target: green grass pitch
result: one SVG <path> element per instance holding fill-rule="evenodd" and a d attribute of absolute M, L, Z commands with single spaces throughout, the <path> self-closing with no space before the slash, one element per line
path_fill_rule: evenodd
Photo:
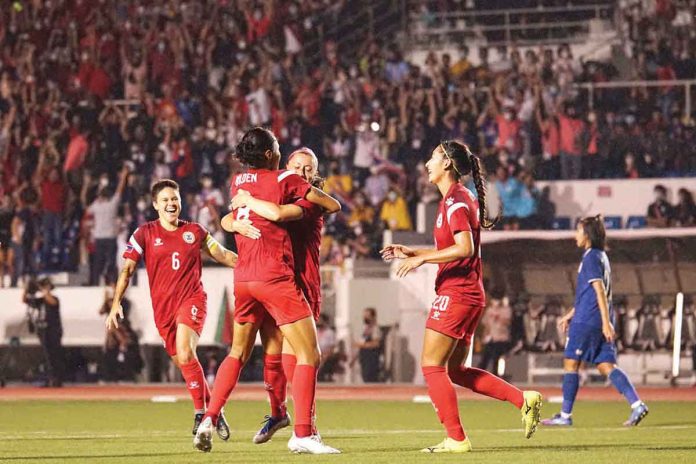
<path fill-rule="evenodd" d="M 506 404 L 492 401 L 467 401 L 460 404 L 463 422 L 475 451 L 465 455 L 423 455 L 417 449 L 439 442 L 444 436 L 431 405 L 392 401 L 327 401 L 318 403 L 320 431 L 327 443 L 341 449 L 344 454 L 335 456 L 291 456 L 286 447 L 290 429 L 280 431 L 274 440 L 264 445 L 253 445 L 250 440 L 268 409 L 265 402 L 231 402 L 227 408 L 227 416 L 232 428 L 232 438 L 226 443 L 216 438 L 212 454 L 203 454 L 192 449 L 192 412 L 189 403 L 161 404 L 136 401 L 10 401 L 0 403 L 0 462 L 5 463 L 288 463 L 300 462 L 323 463 L 411 463 L 444 462 L 535 464 L 549 463 L 566 464 L 696 463 L 696 403 L 656 402 L 650 404 L 650 414 L 638 428 L 628 429 L 621 426 L 628 413 L 627 404 L 620 402 L 578 402 L 574 416 L 576 426 L 571 429 L 541 428 L 531 440 L 524 439 L 518 411 Z M 543 412 L 544 418 L 558 410 L 559 405 L 545 404 Z"/>

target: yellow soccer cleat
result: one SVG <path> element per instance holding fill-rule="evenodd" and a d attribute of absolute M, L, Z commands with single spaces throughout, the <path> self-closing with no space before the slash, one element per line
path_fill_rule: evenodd
<path fill-rule="evenodd" d="M 472 448 L 471 443 L 468 438 L 462 441 L 458 441 L 448 437 L 444 441 L 434 446 L 425 448 L 420 451 L 426 453 L 462 453 L 471 452 Z"/>
<path fill-rule="evenodd" d="M 542 405 L 542 396 L 539 392 L 533 391 L 523 391 L 524 403 L 521 409 L 522 417 L 522 421 L 525 427 L 525 437 L 529 439 L 533 436 L 540 421 L 540 413 Z"/>

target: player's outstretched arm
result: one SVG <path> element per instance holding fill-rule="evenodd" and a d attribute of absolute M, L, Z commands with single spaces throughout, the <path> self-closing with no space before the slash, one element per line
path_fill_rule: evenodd
<path fill-rule="evenodd" d="M 248 191 L 243 190 L 239 190 L 232 200 L 231 205 L 233 209 L 243 208 L 247 208 L 256 214 L 272 222 L 282 222 L 298 220 L 302 218 L 303 214 L 303 209 L 299 206 L 293 204 L 281 205 L 253 197 Z"/>
<path fill-rule="evenodd" d="M 426 263 L 436 264 L 452 262 L 461 259 L 472 257 L 474 254 L 473 234 L 469 231 L 461 231 L 454 235 L 455 244 L 449 247 L 439 250 L 425 250 L 418 253 L 414 256 L 404 259 L 399 266 L 397 270 L 397 277 L 404 277 L 412 270 L 417 268 Z"/>
<path fill-rule="evenodd" d="M 115 290 L 111 309 L 106 321 L 106 326 L 107 330 L 110 330 L 118 328 L 118 320 L 124 318 L 123 309 L 121 305 L 121 301 L 125 292 L 129 285 L 132 276 L 136 268 L 136 262 L 130 259 L 126 258 L 124 262 L 124 266 L 119 275 Z"/>
<path fill-rule="evenodd" d="M 237 254 L 227 249 L 218 242 L 212 235 L 208 234 L 203 244 L 203 250 L 217 262 L 228 267 L 235 267 L 237 262 L 238 256 Z"/>
<path fill-rule="evenodd" d="M 306 196 L 307 200 L 322 207 L 326 212 L 331 213 L 336 213 L 341 210 L 341 206 L 339 202 L 335 199 L 321 190 L 313 186 Z"/>
<path fill-rule="evenodd" d="M 303 217 L 303 209 L 299 206 L 293 204 L 281 205 L 253 197 L 248 191 L 240 190 L 232 201 L 232 208 L 238 208 L 245 207 L 262 217 L 273 222 L 282 222 L 298 220 Z"/>
<path fill-rule="evenodd" d="M 380 252 L 382 259 L 386 261 L 390 261 L 394 259 L 405 259 L 411 257 L 416 256 L 419 250 L 413 249 L 409 247 L 403 245 L 397 244 L 391 244 L 393 245 L 388 245 L 381 249 Z"/>

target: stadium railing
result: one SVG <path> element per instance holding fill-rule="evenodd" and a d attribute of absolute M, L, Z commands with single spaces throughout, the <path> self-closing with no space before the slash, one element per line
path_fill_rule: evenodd
<path fill-rule="evenodd" d="M 561 7 L 521 8 L 502 10 L 470 10 L 450 12 L 420 12 L 416 9 L 409 16 L 409 20 L 413 27 L 409 28 L 411 45 L 445 43 L 451 41 L 461 42 L 465 38 L 488 37 L 487 46 L 513 45 L 540 45 L 583 41 L 590 32 L 591 22 L 595 20 L 608 20 L 613 22 L 615 11 L 614 1 L 587 5 L 570 5 Z M 580 18 L 562 21 L 558 21 L 558 14 L 572 18 Z M 531 33 L 534 37 L 524 38 Z M 527 17 L 531 17 L 532 21 L 527 21 Z"/>
<path fill-rule="evenodd" d="M 690 117 L 693 108 L 692 99 L 692 87 L 696 85 L 696 79 L 678 79 L 674 80 L 635 81 L 616 81 L 592 83 L 579 83 L 575 84 L 576 88 L 587 90 L 587 104 L 590 109 L 597 107 L 597 92 L 603 90 L 616 89 L 648 88 L 655 89 L 673 88 L 681 93 L 677 95 L 683 99 L 684 105 L 684 114 Z"/>

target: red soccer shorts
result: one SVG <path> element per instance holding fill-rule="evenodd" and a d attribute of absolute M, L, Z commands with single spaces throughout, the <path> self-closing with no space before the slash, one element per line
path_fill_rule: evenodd
<path fill-rule="evenodd" d="M 196 332 L 199 336 L 203 328 L 207 313 L 207 304 L 205 298 L 195 297 L 184 301 L 175 311 L 176 317 L 171 323 L 157 328 L 162 339 L 165 349 L 170 356 L 176 356 L 176 338 L 177 328 L 179 324 L 183 324 L 189 327 Z"/>
<path fill-rule="evenodd" d="M 235 282 L 234 286 L 235 302 L 234 321 L 240 323 L 261 323 L 267 313 L 273 318 L 279 326 L 295 322 L 304 318 L 312 316 L 312 311 L 307 301 L 292 277 L 283 277 L 272 281 L 264 282 L 260 281 L 252 282 Z"/>
<path fill-rule="evenodd" d="M 484 307 L 480 306 L 475 306 L 458 302 L 455 296 L 443 295 L 437 295 L 431 307 L 426 324 L 426 328 L 430 329 L 456 339 L 464 339 L 466 344 L 469 344 L 483 314 Z"/>

